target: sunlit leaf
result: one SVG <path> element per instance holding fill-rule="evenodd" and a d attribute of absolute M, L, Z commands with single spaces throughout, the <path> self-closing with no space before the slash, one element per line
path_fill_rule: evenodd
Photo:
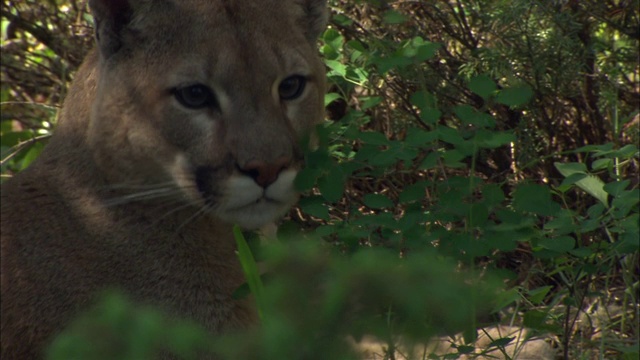
<path fill-rule="evenodd" d="M 334 101 L 341 98 L 343 97 L 340 94 L 336 93 L 326 93 L 324 97 L 324 105 L 325 107 Z"/>
<path fill-rule="evenodd" d="M 576 185 L 608 207 L 608 195 L 604 189 L 604 182 L 599 178 L 587 172 L 586 166 L 582 163 L 561 163 L 557 162 L 553 164 L 563 176 L 568 177 L 575 174 L 583 174 L 587 176 L 575 182 Z"/>

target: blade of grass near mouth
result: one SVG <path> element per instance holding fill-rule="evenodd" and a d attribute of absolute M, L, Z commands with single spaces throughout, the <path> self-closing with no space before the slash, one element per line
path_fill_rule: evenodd
<path fill-rule="evenodd" d="M 235 225 L 233 229 L 234 237 L 236 241 L 239 259 L 248 285 L 251 292 L 254 296 L 256 302 L 259 318 L 263 321 L 263 305 L 264 299 L 263 295 L 264 291 L 258 268 L 250 248 L 247 243 L 245 238 L 239 226 Z"/>

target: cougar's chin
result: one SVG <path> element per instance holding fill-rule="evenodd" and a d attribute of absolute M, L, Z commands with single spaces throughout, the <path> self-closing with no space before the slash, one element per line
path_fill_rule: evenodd
<path fill-rule="evenodd" d="M 252 178 L 242 175 L 231 176 L 226 183 L 225 190 L 221 200 L 216 209 L 216 214 L 225 221 L 237 224 L 246 229 L 254 229 L 259 228 L 283 216 L 296 201 L 298 197 L 293 184 L 297 171 L 293 170 L 285 170 L 278 176 L 277 180 L 266 188 L 259 186 Z"/>

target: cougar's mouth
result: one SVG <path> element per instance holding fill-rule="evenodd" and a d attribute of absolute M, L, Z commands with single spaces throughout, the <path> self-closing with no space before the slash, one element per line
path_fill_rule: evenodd
<path fill-rule="evenodd" d="M 273 205 L 275 206 L 286 205 L 284 202 L 264 196 L 257 198 L 254 200 L 243 205 L 238 206 L 228 209 L 231 211 L 240 211 L 243 209 L 251 208 L 251 207 L 263 205 Z"/>
<path fill-rule="evenodd" d="M 221 218 L 238 224 L 246 228 L 258 228 L 277 219 L 285 213 L 298 197 L 293 185 L 293 180 L 298 172 L 295 171 L 283 171 L 277 180 L 265 189 L 254 182 L 250 177 L 239 175 L 233 176 L 226 181 L 225 190 L 217 211 Z"/>

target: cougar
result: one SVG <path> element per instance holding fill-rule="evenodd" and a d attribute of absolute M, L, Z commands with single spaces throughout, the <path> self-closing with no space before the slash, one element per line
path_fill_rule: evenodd
<path fill-rule="evenodd" d="M 235 251 L 233 224 L 249 229 L 259 228 L 283 215 L 298 198 L 292 182 L 303 164 L 303 140 L 311 136 L 314 126 L 323 118 L 324 66 L 317 54 L 316 40 L 326 25 L 328 14 L 326 0 L 89 0 L 95 22 L 96 46 L 80 68 L 61 109 L 55 133 L 37 160 L 1 186 L 1 359 L 41 359 L 47 346 L 78 312 L 90 305 L 96 293 L 107 288 L 119 289 L 138 303 L 156 306 L 175 316 L 191 319 L 216 334 L 252 326 L 256 317 L 248 300 L 236 300 L 231 293 L 245 281 Z"/>

